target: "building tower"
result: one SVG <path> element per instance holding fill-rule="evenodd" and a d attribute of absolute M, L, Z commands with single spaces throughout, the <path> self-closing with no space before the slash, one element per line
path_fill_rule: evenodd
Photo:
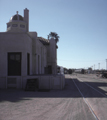
<path fill-rule="evenodd" d="M 26 23 L 26 29 L 28 33 L 29 31 L 29 11 L 26 7 L 24 10 L 24 20 Z"/>
<path fill-rule="evenodd" d="M 23 17 L 17 13 L 19 12 L 17 10 L 16 14 L 11 17 L 9 22 L 7 24 L 7 32 L 28 32 L 29 30 L 29 10 L 26 8 L 24 11 L 24 17 Z"/>

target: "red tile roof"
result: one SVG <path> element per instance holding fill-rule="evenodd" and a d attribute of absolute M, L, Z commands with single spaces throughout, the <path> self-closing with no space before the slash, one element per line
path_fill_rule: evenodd
<path fill-rule="evenodd" d="M 49 40 L 41 37 L 38 37 L 38 39 L 41 43 L 45 45 L 49 45 L 50 41 L 49 43 Z"/>

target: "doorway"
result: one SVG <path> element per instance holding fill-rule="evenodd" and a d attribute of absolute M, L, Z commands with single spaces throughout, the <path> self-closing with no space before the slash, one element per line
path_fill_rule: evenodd
<path fill-rule="evenodd" d="M 19 52 L 16 53 L 16 52 L 12 53 L 8 53 L 8 76 L 21 76 L 21 53 Z"/>

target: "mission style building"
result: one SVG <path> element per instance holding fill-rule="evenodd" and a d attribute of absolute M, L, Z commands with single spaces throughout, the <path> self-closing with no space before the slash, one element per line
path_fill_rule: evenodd
<path fill-rule="evenodd" d="M 56 45 L 56 41 L 52 38 L 48 40 L 37 36 L 37 32 L 29 32 L 29 11 L 26 7 L 26 9 L 24 9 L 24 17 L 23 17 L 17 13 L 17 14 L 11 17 L 9 22 L 7 24 L 7 31 L 5 32 L 0 32 L 0 89 L 16 88 L 19 89 L 25 89 L 26 83 L 28 79 L 38 79 L 38 88 L 41 89 L 63 89 L 65 84 L 65 80 L 63 75 L 57 75 L 57 50 L 58 46 Z"/>

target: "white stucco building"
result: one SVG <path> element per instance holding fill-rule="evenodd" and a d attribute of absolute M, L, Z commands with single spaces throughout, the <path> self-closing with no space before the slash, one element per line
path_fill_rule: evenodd
<path fill-rule="evenodd" d="M 19 89 L 25 89 L 27 79 L 38 79 L 38 85 L 39 89 L 63 89 L 65 84 L 65 80 L 63 75 L 57 75 L 57 48 L 58 48 L 54 39 L 52 39 L 48 40 L 37 36 L 37 32 L 30 32 L 29 29 L 29 11 L 26 7 L 26 9 L 24 9 L 24 15 L 23 17 L 20 15 L 18 13 L 11 17 L 9 22 L 7 24 L 7 31 L 5 32 L 0 32 L 0 89 L 6 89 L 11 87 Z"/>

